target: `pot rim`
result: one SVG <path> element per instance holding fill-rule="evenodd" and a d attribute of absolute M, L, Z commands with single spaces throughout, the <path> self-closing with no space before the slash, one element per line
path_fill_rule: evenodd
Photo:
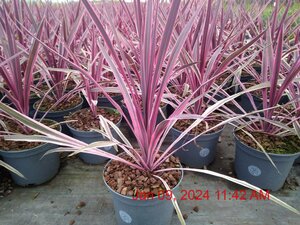
<path fill-rule="evenodd" d="M 105 165 L 103 169 L 102 176 L 102 178 L 105 184 L 109 190 L 120 197 L 127 199 L 132 200 L 133 197 L 131 196 L 126 196 L 119 193 L 112 189 L 106 182 L 104 177 L 104 173 L 106 168 L 109 164 L 110 162 L 111 164 L 112 159 L 110 159 Z M 178 188 L 182 181 L 183 180 L 184 172 L 183 170 L 179 170 L 181 171 L 181 177 L 179 181 L 176 186 L 171 189 L 171 191 L 177 188 Z M 158 196 L 154 196 L 152 199 L 152 197 L 148 199 L 144 200 L 138 199 L 133 201 L 152 201 L 158 199 Z M 123 152 L 118 155 L 125 154 L 127 153 Z M 181 164 L 180 162 L 181 169 L 182 168 L 183 168 Z"/>
<path fill-rule="evenodd" d="M 0 148 L 0 152 L 2 152 L 6 154 L 13 154 L 22 152 L 23 153 L 35 150 L 41 147 L 51 144 L 52 143 L 41 143 L 40 145 L 36 146 L 33 148 L 29 148 L 21 150 L 11 150 L 5 151 L 1 149 Z M 44 118 L 43 120 L 53 121 L 53 122 L 57 123 L 57 124 L 59 127 L 59 132 L 63 131 L 62 130 L 62 128 L 61 123 L 60 125 L 57 121 L 50 119 Z"/>
<path fill-rule="evenodd" d="M 237 139 L 240 143 L 241 144 L 258 153 L 261 153 L 265 155 L 265 153 L 264 152 L 259 150 L 247 145 L 240 140 L 236 135 L 236 130 L 238 129 L 237 126 L 234 130 L 233 135 L 236 141 Z M 300 152 L 298 152 L 291 154 L 281 154 L 271 153 L 267 152 L 268 155 L 273 156 L 282 157 L 280 156 L 284 157 L 289 156 L 294 156 L 298 155 L 300 158 Z"/>
<path fill-rule="evenodd" d="M 184 136 L 193 136 L 193 137 L 197 136 L 201 137 L 202 136 L 207 136 L 214 135 L 220 133 L 224 130 L 225 126 L 224 124 L 220 129 L 220 130 L 217 131 L 212 133 L 207 133 L 200 135 L 190 134 L 188 133 Z M 173 126 L 173 127 L 170 128 L 176 131 L 181 133 L 185 131 L 181 131 L 177 129 Z"/>

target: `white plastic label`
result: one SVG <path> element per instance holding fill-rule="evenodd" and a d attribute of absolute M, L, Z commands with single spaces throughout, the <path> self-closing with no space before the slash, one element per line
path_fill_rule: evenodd
<path fill-rule="evenodd" d="M 249 167 L 248 165 L 248 170 L 251 175 L 254 176 L 260 176 L 261 175 L 261 171 L 257 166 L 251 165 Z"/>
<path fill-rule="evenodd" d="M 129 214 L 122 210 L 120 210 L 119 213 L 120 217 L 125 223 L 130 224 L 132 221 L 132 219 Z"/>
<path fill-rule="evenodd" d="M 201 149 L 199 153 L 201 157 L 207 157 L 209 155 L 210 151 L 208 148 L 205 148 Z"/>

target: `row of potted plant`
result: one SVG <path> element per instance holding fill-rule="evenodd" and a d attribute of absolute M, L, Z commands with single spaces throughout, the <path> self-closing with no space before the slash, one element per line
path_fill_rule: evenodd
<path fill-rule="evenodd" d="M 131 200 L 140 191 L 156 193 L 160 190 L 176 189 L 181 181 L 184 169 L 217 176 L 258 191 L 262 189 L 279 190 L 299 153 L 300 126 L 299 121 L 299 80 L 300 64 L 297 31 L 292 45 L 284 47 L 285 40 L 294 34 L 292 29 L 286 32 L 286 23 L 295 28 L 287 14 L 289 4 L 279 24 L 275 23 L 279 8 L 274 8 L 272 23 L 260 24 L 264 28 L 256 31 L 253 26 L 259 21 L 264 7 L 259 13 L 239 18 L 234 16 L 221 1 L 209 0 L 198 5 L 193 2 L 182 3 L 175 1 L 169 4 L 156 1 L 112 4 L 104 3 L 96 5 L 84 0 L 77 4 L 68 4 L 61 10 L 55 5 L 29 5 L 23 0 L 20 9 L 16 0 L 12 4 L 4 2 L 1 8 L 1 74 L 4 80 L 3 92 L 8 100 L 6 104 L 0 103 L 2 132 L 5 140 L 1 139 L 1 156 L 27 178 L 13 176 L 15 182 L 20 185 L 40 184 L 54 177 L 59 167 L 59 152 L 79 153 L 81 158 L 87 163 L 103 163 L 107 159 L 112 159 L 104 168 L 103 179 L 113 196 L 118 223 L 169 224 L 173 210 L 170 202 L 153 199 L 145 202 Z M 208 170 L 199 169 L 213 161 L 216 143 L 223 128 L 228 122 L 237 127 L 234 133 L 236 140 L 236 173 L 240 180 Z M 118 128 L 123 117 L 137 142 L 136 148 Z M 260 80 L 248 86 L 238 77 L 243 70 Z M 254 110 L 247 112 L 236 99 L 244 96 L 248 98 Z M 34 105 L 30 114 L 30 96 L 32 92 L 41 97 Z M 163 151 L 164 140 L 171 131 L 174 141 Z M 261 107 L 255 106 L 252 93 L 260 93 Z M 173 195 L 172 202 L 183 225 L 184 220 Z M 254 72 L 253 62 L 261 57 L 259 73 Z M 297 213 L 298 211 L 272 196 L 272 200 Z M 62 122 L 63 129 L 52 123 L 43 117 Z M 283 95 L 287 95 L 290 101 L 284 104 L 279 103 Z M 109 101 L 110 107 L 100 101 L 104 97 Z M 232 79 L 236 82 L 236 88 L 228 84 Z M 196 169 L 181 167 L 181 162 Z M 21 14 L 19 10 L 38 17 Z M 246 33 L 251 33 L 250 41 L 246 37 Z M 168 104 L 170 110 L 161 110 Z M 241 4 L 234 9 L 244 9 Z M 37 121 L 37 117 L 41 117 L 42 124 Z M 163 216 L 155 217 L 164 210 Z M 116 155 L 119 149 L 124 153 Z M 275 150 L 275 154 L 270 154 L 270 150 Z M 28 157 L 34 158 L 30 163 Z"/>

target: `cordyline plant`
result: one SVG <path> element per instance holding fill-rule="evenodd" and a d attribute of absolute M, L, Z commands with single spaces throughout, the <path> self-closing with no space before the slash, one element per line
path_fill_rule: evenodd
<path fill-rule="evenodd" d="M 73 62 L 79 67 L 84 67 L 91 77 L 98 83 L 101 81 L 103 70 L 104 57 L 100 54 L 96 36 L 95 28 L 93 26 L 91 30 L 88 34 L 90 34 L 85 38 L 87 39 L 85 45 L 82 45 L 80 52 L 76 54 L 69 49 L 69 55 Z M 97 114 L 97 109 L 96 111 L 97 105 L 99 92 L 92 90 L 95 88 L 95 84 L 91 83 L 87 77 L 83 76 L 73 78 L 75 82 L 79 84 L 83 81 L 83 85 L 82 92 L 87 101 L 88 104 L 92 112 L 96 117 Z"/>
<path fill-rule="evenodd" d="M 3 1 L 3 9 L 5 9 L 7 13 L 7 15 L 11 20 L 16 22 L 15 25 L 15 37 L 20 45 L 26 48 L 30 45 L 30 36 L 28 39 L 28 37 L 23 31 L 22 26 L 27 28 L 28 29 L 33 30 L 37 30 L 39 25 L 33 15 L 32 10 L 26 1 L 27 0 L 13 0 L 11 1 Z M 37 21 L 42 21 L 42 17 L 41 19 Z"/>
<path fill-rule="evenodd" d="M 67 49 L 69 57 L 76 66 L 77 67 L 82 67 L 89 74 L 89 77 L 82 75 L 76 73 L 76 70 L 64 70 L 67 72 L 74 73 L 72 78 L 79 86 L 94 116 L 97 116 L 97 111 L 98 99 L 101 93 L 95 84 L 89 80 L 90 76 L 98 85 L 100 84 L 106 92 L 118 93 L 118 87 L 109 87 L 111 86 L 115 86 L 114 80 L 110 80 L 113 78 L 110 71 L 100 50 L 99 45 L 99 41 L 97 38 L 98 34 L 96 29 L 94 25 L 91 26 L 91 28 L 80 37 L 84 40 L 78 46 L 79 52 L 74 52 L 66 46 L 64 47 Z"/>
<path fill-rule="evenodd" d="M 34 39 L 30 48 L 28 49 L 15 40 L 15 31 L 18 31 L 16 23 L 13 22 L 9 16 L 7 10 L 2 6 L 0 9 L 1 18 L 0 16 L 0 38 L 2 49 L 2 53 L 0 57 L 0 73 L 4 81 L 4 87 L 1 87 L 1 91 L 3 91 L 6 96 L 14 106 L 17 110 L 25 115 L 29 115 L 29 105 L 31 88 L 33 84 L 34 73 L 36 69 L 36 62 L 38 54 L 39 48 L 39 42 Z M 44 23 L 42 19 L 36 31 L 35 37 L 40 40 L 42 34 Z"/>
<path fill-rule="evenodd" d="M 299 100 L 300 102 L 299 96 L 296 94 L 299 87 L 300 56 L 294 53 L 294 57 L 289 64 L 286 59 L 288 58 L 289 52 L 283 54 L 283 26 L 278 29 L 279 34 L 276 40 L 276 49 L 273 48 L 274 44 L 271 36 L 272 34 L 270 29 L 267 30 L 265 45 L 262 56 L 263 56 L 261 78 L 261 82 L 269 82 L 270 86 L 257 91 L 255 92 L 261 94 L 262 104 L 262 108 L 263 112 L 256 113 L 256 116 L 252 116 L 247 128 L 248 131 L 260 131 L 272 135 L 279 135 L 283 136 L 290 135 L 298 135 L 300 138 L 299 127 Z M 287 92 L 291 101 L 280 105 L 280 101 Z M 247 93 L 249 100 L 255 111 L 257 111 L 257 107 L 251 94 Z M 241 81 L 239 84 L 243 89 L 247 89 Z"/>
<path fill-rule="evenodd" d="M 237 94 L 222 100 L 207 109 L 201 116 L 197 116 L 195 122 L 167 148 L 164 152 L 160 153 L 163 141 L 172 126 L 182 113 L 191 97 L 189 97 L 178 106 L 168 120 L 156 124 L 157 117 L 161 100 L 170 78 L 177 60 L 186 38 L 201 7 L 197 8 L 191 18 L 185 25 L 178 37 L 175 38 L 174 44 L 170 45 L 170 43 L 173 38 L 174 25 L 180 8 L 180 1 L 172 1 L 171 5 L 166 5 L 168 12 L 169 12 L 164 26 L 157 20 L 160 7 L 159 1 L 149 1 L 146 3 L 145 14 L 137 13 L 142 11 L 140 1 L 135 1 L 135 7 L 136 19 L 143 22 L 138 26 L 140 42 L 139 42 L 141 69 L 140 73 L 141 81 L 141 93 L 142 105 L 140 104 L 136 85 L 128 63 L 121 47 L 119 49 L 120 55 L 117 54 L 111 41 L 97 15 L 97 8 L 91 5 L 87 0 L 82 0 L 83 4 L 100 32 L 104 45 L 100 45 L 101 52 L 111 69 L 117 82 L 125 104 L 128 110 L 129 116 L 125 115 L 120 107 L 104 92 L 107 98 L 111 100 L 112 104 L 120 111 L 127 121 L 133 121 L 129 126 L 133 132 L 137 140 L 138 148 L 134 148 L 117 127 L 113 123 L 101 116 L 100 117 L 101 126 L 103 130 L 99 132 L 105 135 L 113 141 L 98 142 L 87 144 L 72 138 L 45 126 L 17 112 L 4 104 L 0 103 L 0 109 L 4 112 L 12 116 L 44 136 L 8 135 L 4 137 L 8 140 L 23 141 L 37 141 L 54 143 L 66 147 L 53 151 L 69 151 L 75 154 L 82 152 L 98 155 L 122 162 L 132 167 L 143 171 L 147 171 L 161 180 L 168 190 L 169 187 L 163 179 L 157 175 L 157 173 L 172 170 L 188 170 L 212 175 L 226 179 L 257 191 L 265 192 L 252 185 L 240 180 L 208 170 L 185 168 L 169 168 L 161 170 L 156 169 L 174 152 L 173 147 L 178 141 L 205 118 L 218 108 L 239 95 Z M 122 148 L 126 154 L 132 158 L 134 162 L 127 161 L 122 158 L 98 149 L 102 147 L 116 145 Z M 101 90 L 103 89 L 85 70 L 73 63 L 72 66 L 89 79 Z M 271 195 L 270 199 L 294 212 L 300 214 L 297 210 Z M 185 224 L 174 195 L 171 201 L 174 205 L 181 223 Z M 123 144 L 111 136 L 110 127 L 114 129 L 123 141 Z M 120 46 L 120 40 L 114 27 L 111 27 L 116 45 Z M 162 66 L 166 59 L 164 75 L 165 76 L 161 77 Z M 160 36 L 157 32 L 158 28 L 163 30 Z M 230 120 L 222 122 L 225 125 Z M 258 87 L 252 87 L 253 90 Z"/>
<path fill-rule="evenodd" d="M 184 85 L 188 86 L 189 92 L 192 95 L 193 99 L 188 105 L 186 112 L 190 114 L 195 114 L 202 115 L 208 106 L 207 103 L 211 104 L 217 101 L 216 98 L 218 95 L 229 96 L 223 89 L 227 82 L 229 82 L 234 73 L 230 72 L 239 69 L 240 65 L 253 56 L 243 56 L 243 53 L 259 39 L 265 32 L 261 33 L 247 43 L 244 43 L 243 38 L 240 40 L 238 48 L 233 46 L 236 45 L 237 38 L 239 39 L 245 32 L 251 23 L 249 22 L 241 27 L 232 28 L 232 30 L 225 30 L 225 26 L 229 22 L 224 20 L 223 11 L 221 11 L 220 21 L 218 20 L 218 16 L 220 9 L 221 1 L 215 1 L 214 5 L 212 0 L 209 0 L 205 11 L 202 11 L 195 28 L 187 42 L 183 51 L 180 57 L 180 61 L 182 65 L 190 64 L 192 65 L 184 70 L 185 83 Z M 225 75 L 227 75 L 224 80 L 220 85 L 216 85 L 216 81 Z M 174 107 L 181 102 L 175 99 L 174 101 L 169 103 Z M 263 9 L 262 9 L 256 17 L 262 13 Z M 186 88 L 178 87 L 182 89 Z"/>
<path fill-rule="evenodd" d="M 52 99 L 55 104 L 50 108 L 52 108 L 61 103 L 67 101 L 72 97 L 75 90 L 71 91 L 67 89 L 70 80 L 66 74 L 66 69 L 67 71 L 69 66 L 67 63 L 62 57 L 58 57 L 54 52 L 56 52 L 65 57 L 68 55 L 67 49 L 75 50 L 75 42 L 81 37 L 78 30 L 79 30 L 83 16 L 83 12 L 80 10 L 81 6 L 79 3 L 76 7 L 71 4 L 71 9 L 64 7 L 58 10 L 49 6 L 45 10 L 45 31 L 39 40 L 44 40 L 45 45 L 39 56 L 38 63 L 42 69 L 40 73 L 44 79 L 45 83 L 49 90 L 42 99 L 39 105 L 41 104 L 46 97 Z M 61 19 L 63 23 L 59 23 Z"/>
<path fill-rule="evenodd" d="M 271 14 L 269 18 L 264 19 L 263 14 L 259 17 L 257 19 L 253 20 L 251 13 L 245 13 L 245 17 L 246 17 L 248 21 L 252 21 L 251 26 L 248 31 L 250 36 L 256 36 L 263 31 L 266 27 L 270 27 L 271 36 L 274 49 L 276 46 L 276 41 L 280 32 L 281 27 L 285 27 L 283 35 L 284 41 L 283 48 L 289 50 L 295 43 L 296 36 L 294 34 L 298 32 L 300 27 L 300 23 L 297 23 L 300 15 L 300 11 L 294 13 L 289 16 L 289 11 L 291 7 L 292 1 L 290 0 L 286 3 L 280 4 L 280 0 L 276 0 Z M 262 59 L 262 53 L 259 53 L 255 60 L 255 65 L 261 65 Z M 265 39 L 258 40 L 258 44 L 263 45 L 262 41 L 267 39 L 263 38 Z M 253 6 L 253 11 L 255 8 Z M 293 40 L 293 35 L 295 37 Z M 240 9 L 243 10 L 243 8 Z"/>

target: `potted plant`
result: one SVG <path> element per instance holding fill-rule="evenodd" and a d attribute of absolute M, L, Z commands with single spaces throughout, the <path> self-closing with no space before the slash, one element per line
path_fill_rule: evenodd
<path fill-rule="evenodd" d="M 5 141 L 2 136 L 0 140 L 1 140 L 0 154 L 5 162 L 19 171 L 24 175 L 20 176 L 12 171 L 11 174 L 13 181 L 17 184 L 21 186 L 39 185 L 48 181 L 54 177 L 57 173 L 59 169 L 60 165 L 60 158 L 58 153 L 51 155 L 42 158 L 45 153 L 50 150 L 56 148 L 56 145 L 46 143 L 34 142 L 29 143 L 27 142 L 21 142 Z M 31 135 L 35 133 L 30 130 L 25 133 L 22 129 L 22 125 L 10 118 L 1 116 L 1 120 L 3 120 L 5 127 L 1 127 L 1 136 L 5 134 L 18 133 L 22 134 Z M 59 130 L 61 129 L 60 125 L 57 125 L 55 121 L 49 120 L 43 120 L 42 123 L 48 126 Z"/>
<path fill-rule="evenodd" d="M 263 51 L 262 78 L 263 82 L 269 82 L 269 86 L 260 90 L 262 95 L 262 112 L 254 112 L 255 116 L 248 116 L 249 121 L 245 124 L 240 124 L 235 131 L 236 148 L 235 169 L 238 178 L 246 181 L 262 188 L 275 191 L 281 188 L 295 160 L 300 155 L 299 143 L 300 145 L 299 132 L 299 116 L 298 109 L 294 108 L 295 104 L 299 105 L 299 97 L 293 99 L 288 103 L 283 105 L 279 105 L 280 100 L 289 87 L 295 90 L 295 86 L 300 81 L 297 81 L 300 68 L 300 57 L 296 55 L 290 64 L 284 61 L 283 52 L 283 27 L 281 25 L 275 45 L 272 41 L 270 29 L 267 31 L 266 46 Z M 274 50 L 273 46 L 276 46 Z"/>
<path fill-rule="evenodd" d="M 9 16 L 7 11 L 1 7 L 1 22 L 0 29 L 2 40 L 1 45 L 3 49 L 2 53 L 0 73 L 5 83 L 4 88 L 2 89 L 14 108 L 24 115 L 28 116 L 30 111 L 30 98 L 31 86 L 33 83 L 33 75 L 36 69 L 36 62 L 39 49 L 39 43 L 34 40 L 29 50 L 20 47 L 14 37 L 14 26 L 16 26 Z M 25 186 L 33 184 L 35 185 L 43 183 L 51 179 L 58 171 L 60 163 L 59 155 L 57 154 L 41 159 L 44 153 L 55 147 L 54 145 L 37 143 L 29 143 L 25 142 L 17 144 L 13 142 L 5 140 L 1 138 L 0 154 L 5 162 L 19 171 L 25 176 L 21 177 L 12 172 L 12 178 L 15 183 L 19 185 Z M 20 133 L 30 135 L 33 131 L 28 128 L 7 115 L 1 112 L 1 134 L 6 133 Z M 43 30 L 44 23 L 43 19 L 37 28 L 35 38 L 40 38 Z M 52 125 L 54 121 L 42 121 L 48 125 Z"/>
<path fill-rule="evenodd" d="M 43 134 L 44 136 L 37 136 L 25 137 L 21 135 L 11 135 L 5 137 L 15 141 L 26 140 L 30 143 L 33 139 L 43 142 L 55 143 L 66 147 L 48 152 L 70 151 L 75 154 L 83 152 L 113 159 L 106 165 L 103 176 L 106 183 L 114 198 L 117 219 L 120 224 L 132 223 L 143 224 L 169 224 L 173 210 L 170 202 L 158 200 L 158 196 L 142 201 L 133 200 L 139 191 L 147 193 L 156 192 L 159 196 L 159 190 L 163 190 L 163 194 L 168 191 L 170 199 L 174 205 L 181 223 L 185 223 L 172 190 L 176 189 L 181 179 L 183 170 L 193 171 L 224 178 L 255 190 L 265 192 L 254 186 L 231 177 L 207 170 L 184 168 L 180 168 L 179 162 L 171 155 L 177 150 L 173 149 L 174 145 L 192 129 L 198 125 L 205 118 L 218 108 L 239 95 L 238 94 L 224 99 L 210 107 L 200 116 L 196 120 L 182 135 L 163 152 L 160 152 L 163 140 L 186 106 L 189 100 L 185 101 L 175 109 L 168 119 L 156 124 L 157 117 L 162 96 L 169 81 L 188 32 L 191 28 L 200 8 L 196 10 L 178 37 L 174 39 L 174 45 L 171 45 L 172 35 L 180 5 L 180 1 L 174 1 L 169 5 L 164 5 L 164 9 L 158 10 L 161 6 L 158 2 L 147 1 L 144 14 L 139 1 L 135 2 L 135 15 L 138 21 L 144 21 L 137 27 L 139 31 L 141 55 L 141 82 L 142 108 L 138 98 L 136 88 L 130 76 L 128 64 L 124 66 L 126 60 L 121 49 L 121 61 L 116 53 L 110 39 L 97 15 L 96 11 L 87 0 L 82 1 L 88 12 L 95 23 L 102 36 L 105 46 L 101 42 L 100 49 L 112 70 L 124 99 L 131 121 L 129 125 L 137 141 L 137 147 L 133 147 L 114 123 L 100 116 L 101 125 L 105 131 L 98 131 L 110 138 L 114 142 L 106 141 L 96 142 L 89 144 L 80 141 L 43 126 L 37 122 L 0 103 L 0 109 L 7 113 L 31 128 Z M 102 148 L 115 145 L 116 144 L 124 150 L 123 154 L 117 156 L 101 150 Z M 157 19 L 158 13 L 167 9 L 168 15 L 166 24 L 160 24 Z M 101 90 L 101 86 L 84 70 L 80 67 L 75 68 L 79 71 Z M 158 28 L 163 28 L 158 46 L 154 45 L 156 38 L 154 38 Z M 297 213 L 298 211 L 271 195 L 271 199 Z M 159 81 L 163 62 L 168 58 L 164 75 L 161 81 Z M 104 91 L 104 93 L 128 121 L 121 108 Z M 110 128 L 114 129 L 123 141 L 118 141 L 111 135 Z M 120 41 L 113 26 L 111 28 L 115 35 L 116 42 L 120 47 Z M 223 125 L 229 121 L 223 121 L 219 126 Z M 158 53 L 158 58 L 154 57 Z M 157 88 L 158 83 L 161 85 Z"/>
<path fill-rule="evenodd" d="M 289 15 L 290 8 L 292 1 L 288 0 L 286 4 L 280 5 L 280 1 L 276 0 L 270 17 L 268 20 L 261 18 L 264 16 L 262 15 L 255 20 L 252 19 L 252 15 L 249 13 L 245 13 L 245 15 L 249 21 L 253 21 L 248 31 L 249 36 L 256 36 L 264 30 L 266 26 L 270 25 L 271 33 L 271 37 L 273 41 L 274 48 L 279 34 L 279 30 L 281 26 L 285 26 L 284 32 L 283 39 L 284 37 L 283 49 L 290 52 L 289 38 L 293 36 L 293 32 L 298 29 L 300 25 L 293 22 L 300 16 L 296 13 Z M 257 55 L 251 64 L 244 69 L 241 76 L 236 76 L 235 79 L 239 79 L 241 82 L 235 82 L 237 86 L 242 85 L 249 86 L 260 83 L 262 82 L 261 78 L 262 52 L 257 50 L 259 50 L 259 46 L 263 45 L 262 40 L 258 40 L 256 48 Z M 262 102 L 260 92 L 256 93 L 249 93 L 241 96 L 239 103 L 242 108 L 247 112 L 250 112 L 261 108 Z M 288 101 L 287 95 L 282 97 L 280 104 L 284 102 Z M 242 88 L 236 87 L 237 91 L 244 89 Z M 269 25 L 266 21 L 270 21 Z M 292 58 L 289 55 L 289 60 Z M 248 42 L 248 39 L 244 40 Z M 251 52 L 247 53 L 251 55 Z M 237 112 L 240 113 L 241 111 Z"/>
<path fill-rule="evenodd" d="M 166 157 L 167 152 L 160 153 L 161 139 L 171 121 L 163 121 L 157 125 L 157 118 L 162 97 L 176 61 L 176 55 L 178 55 L 186 37 L 186 33 L 182 32 L 175 44 L 171 46 L 172 31 L 174 26 L 179 8 L 180 2 L 173 1 L 169 9 L 167 20 L 167 24 L 160 24 L 158 20 L 159 4 L 148 1 L 145 10 L 145 14 L 139 14 L 143 9 L 139 1 L 136 2 L 137 6 L 133 14 L 137 17 L 137 21 L 144 21 L 136 27 L 139 31 L 138 35 L 139 41 L 138 45 L 140 61 L 140 71 L 136 71 L 132 70 L 122 48 L 122 43 L 117 31 L 111 23 L 110 29 L 114 35 L 114 39 L 118 47 L 119 55 L 115 50 L 113 45 L 103 27 L 102 23 L 97 16 L 96 8 L 91 6 L 88 1 L 82 1 L 98 29 L 106 46 L 100 45 L 101 51 L 112 71 L 124 100 L 128 115 L 121 111 L 137 141 L 138 147 L 134 148 L 128 140 L 121 133 L 118 128 L 101 117 L 102 126 L 105 131 L 103 134 L 111 138 L 109 134 L 109 127 L 113 128 L 120 136 L 123 143 L 118 142 L 118 146 L 126 152 L 118 156 L 127 163 L 122 163 L 118 160 L 112 160 L 105 167 L 103 174 L 105 183 L 112 194 L 118 223 L 121 224 L 131 223 L 140 224 L 170 224 L 173 211 L 171 201 L 160 201 L 157 196 L 151 199 L 144 201 L 134 200 L 133 198 L 141 192 L 150 193 L 152 192 L 158 195 L 158 191 L 167 189 L 176 190 L 181 180 L 182 174 L 178 169 L 164 175 L 158 174 L 158 176 L 154 175 L 153 171 L 164 166 L 180 167 L 179 162 L 173 157 Z M 172 47 L 169 60 L 166 66 L 166 70 L 163 77 L 160 76 L 163 64 L 167 56 L 167 52 L 170 46 Z M 185 31 L 189 31 L 193 23 L 194 16 L 185 27 Z M 166 177 L 165 187 L 161 180 L 160 175 Z M 163 212 L 159 219 L 155 217 L 159 212 Z M 159 26 L 163 29 L 161 34 L 158 33 Z M 137 76 L 139 79 L 139 85 L 135 84 Z M 158 45 L 157 42 L 155 36 L 159 37 Z M 154 164 L 160 160 L 163 160 L 157 165 Z M 180 109 L 175 113 L 179 114 Z"/>
<path fill-rule="evenodd" d="M 15 32 L 14 31 L 15 26 L 18 26 L 14 22 L 10 21 L 9 13 L 4 9 L 1 13 L 1 44 L 2 49 L 1 54 L 1 66 L 0 70 L 1 74 L 1 82 L 2 84 L 0 88 L 1 91 L 5 96 L 7 100 L 6 101 L 13 105 L 16 109 L 26 115 L 29 115 L 30 109 L 31 93 L 32 89 L 35 70 L 37 70 L 35 63 L 37 59 L 38 51 L 38 47 L 39 45 L 37 41 L 30 47 L 22 49 L 24 47 L 19 47 L 17 42 L 14 37 Z M 37 38 L 41 38 L 43 27 L 44 22 L 42 21 L 39 25 L 36 30 Z M 21 35 L 18 31 L 19 37 Z"/>
<path fill-rule="evenodd" d="M 61 25 L 60 23 L 55 23 L 53 16 L 55 15 L 52 8 L 48 7 L 45 12 L 46 18 L 45 28 L 47 32 L 44 32 L 43 38 L 38 38 L 38 41 L 44 40 L 44 42 L 48 45 L 43 47 L 43 51 L 39 55 L 39 59 L 38 63 L 42 69 L 40 73 L 45 82 L 44 84 L 48 89 L 48 90 L 41 99 L 34 104 L 35 116 L 52 119 L 61 122 L 63 121 L 65 116 L 80 109 L 84 101 L 78 93 L 78 90 L 74 82 L 66 76 L 68 67 L 69 66 L 63 58 L 57 56 L 56 51 L 63 56 L 68 56 L 67 47 L 73 50 L 76 48 L 74 43 L 78 37 L 79 30 L 83 14 L 80 10 L 80 3 L 74 11 L 76 15 L 74 21 L 70 18 L 64 17 Z M 69 133 L 67 126 L 63 123 L 63 131 Z M 54 32 L 49 32 L 50 30 L 54 30 Z"/>
<path fill-rule="evenodd" d="M 77 83 L 83 83 L 83 87 L 81 90 L 88 104 L 88 107 L 79 110 L 65 117 L 65 120 L 73 122 L 66 123 L 73 137 L 86 143 L 90 143 L 106 139 L 98 132 L 93 130 L 101 128 L 98 116 L 101 115 L 108 119 L 118 126 L 120 125 L 122 118 L 119 112 L 115 108 L 109 107 L 100 99 L 100 92 L 96 90 L 97 86 L 91 82 L 86 76 L 82 76 L 73 79 Z M 82 65 L 86 64 L 86 71 L 98 84 L 103 79 L 104 65 L 104 59 L 102 55 L 99 55 L 99 48 L 95 29 L 93 26 L 90 33 L 90 42 L 88 39 L 85 53 L 86 57 L 79 57 L 70 51 L 70 57 L 79 68 Z M 80 153 L 79 156 L 83 161 L 89 164 L 101 164 L 107 161 L 107 158 L 99 156 L 84 153 Z M 112 154 L 118 153 L 114 147 L 106 147 L 106 151 Z M 114 137 L 118 137 L 115 133 Z"/>
<path fill-rule="evenodd" d="M 174 141 L 194 122 L 193 115 L 202 115 L 207 108 L 216 102 L 229 96 L 229 95 L 223 88 L 233 75 L 229 71 L 235 68 L 238 63 L 242 63 L 244 60 L 237 60 L 237 57 L 253 44 L 262 34 L 254 38 L 246 44 L 241 43 L 239 48 L 231 50 L 232 46 L 236 40 L 236 37 L 246 30 L 247 25 L 242 29 L 238 31 L 231 31 L 231 35 L 225 36 L 223 33 L 226 20 L 220 22 L 221 26 L 220 33 L 216 33 L 218 25 L 217 17 L 211 15 L 218 15 L 220 2 L 216 0 L 215 4 L 209 0 L 205 11 L 201 12 L 203 17 L 199 17 L 198 23 L 191 36 L 188 40 L 190 41 L 186 46 L 180 57 L 182 65 L 192 65 L 185 69 L 185 84 L 188 88 L 190 95 L 193 99 L 185 110 L 185 119 L 179 119 L 171 130 Z M 183 146 L 174 154 L 179 157 L 181 162 L 188 166 L 195 168 L 201 168 L 208 165 L 214 160 L 216 151 L 216 146 L 223 127 L 220 127 L 200 136 L 198 135 L 223 121 L 222 114 L 218 113 L 214 113 L 209 116 L 180 141 L 175 147 Z M 217 79 L 223 77 L 224 73 L 229 75 L 220 86 L 216 84 Z M 176 104 L 172 104 L 176 107 Z"/>

